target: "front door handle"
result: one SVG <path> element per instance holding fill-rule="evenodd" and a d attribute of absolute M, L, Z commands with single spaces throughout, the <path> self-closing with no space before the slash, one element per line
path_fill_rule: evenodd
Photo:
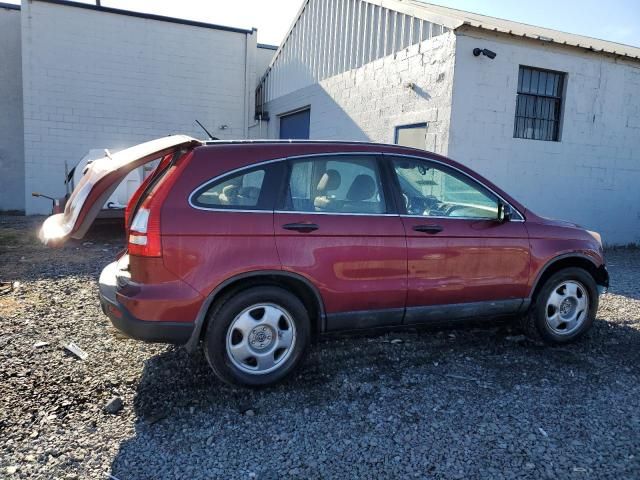
<path fill-rule="evenodd" d="M 316 230 L 320 227 L 316 224 L 310 223 L 290 223 L 282 226 L 283 229 L 292 230 L 298 231 L 304 233 L 308 233 Z"/>
<path fill-rule="evenodd" d="M 435 234 L 440 232 L 444 229 L 439 225 L 430 224 L 428 225 L 419 225 L 413 226 L 413 230 L 419 232 L 433 234 Z"/>

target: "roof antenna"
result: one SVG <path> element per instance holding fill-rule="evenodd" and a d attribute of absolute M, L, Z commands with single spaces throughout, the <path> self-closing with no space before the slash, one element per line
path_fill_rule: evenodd
<path fill-rule="evenodd" d="M 203 124 L 196 119 L 195 120 L 195 121 L 204 131 L 208 136 L 210 140 L 219 140 L 219 138 L 212 136 L 210 132 L 205 128 Z"/>

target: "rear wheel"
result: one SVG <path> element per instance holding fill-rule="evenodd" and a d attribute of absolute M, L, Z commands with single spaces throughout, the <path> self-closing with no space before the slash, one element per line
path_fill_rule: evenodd
<path fill-rule="evenodd" d="M 209 317 L 205 341 L 205 355 L 215 374 L 223 381 L 232 384 L 257 387 L 270 385 L 281 380 L 293 371 L 302 359 L 309 341 L 310 324 L 308 314 L 302 302 L 295 296 L 279 287 L 271 286 L 262 286 L 240 291 L 224 300 L 213 309 Z"/>
<path fill-rule="evenodd" d="M 547 280 L 535 297 L 528 314 L 523 320 L 523 325 L 525 332 L 530 338 L 552 344 L 568 343 L 583 335 L 593 324 L 598 306 L 598 297 L 597 286 L 592 276 L 584 270 L 579 268 L 566 268 L 555 273 Z"/>

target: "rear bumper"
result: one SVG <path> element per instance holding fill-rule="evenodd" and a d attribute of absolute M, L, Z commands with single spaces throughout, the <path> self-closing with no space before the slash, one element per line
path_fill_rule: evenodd
<path fill-rule="evenodd" d="M 130 338 L 157 343 L 184 344 L 189 340 L 194 328 L 194 324 L 190 322 L 151 321 L 138 319 L 129 312 L 116 298 L 116 276 L 118 269 L 118 262 L 112 262 L 102 271 L 99 281 L 99 293 L 102 310 L 109 318 L 114 326 Z"/>

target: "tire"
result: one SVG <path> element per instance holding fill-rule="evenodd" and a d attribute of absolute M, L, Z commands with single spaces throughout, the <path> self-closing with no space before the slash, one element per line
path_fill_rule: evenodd
<path fill-rule="evenodd" d="M 563 344 L 571 342 L 577 339 L 590 329 L 595 319 L 599 301 L 597 286 L 593 277 L 586 271 L 580 268 L 571 267 L 561 270 L 552 275 L 543 285 L 534 298 L 528 313 L 522 320 L 522 326 L 525 334 L 534 341 L 542 341 L 548 344 Z"/>
<path fill-rule="evenodd" d="M 228 384 L 252 387 L 263 387 L 277 383 L 290 374 L 301 362 L 309 344 L 310 330 L 309 314 L 303 304 L 296 296 L 277 286 L 259 286 L 236 292 L 223 299 L 213 308 L 208 317 L 204 349 L 207 360 L 216 376 Z"/>

